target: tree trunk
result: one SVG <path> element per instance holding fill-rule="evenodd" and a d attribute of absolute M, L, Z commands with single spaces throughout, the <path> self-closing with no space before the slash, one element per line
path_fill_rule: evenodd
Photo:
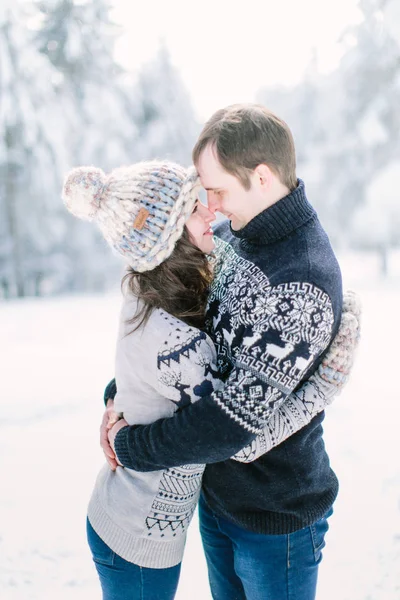
<path fill-rule="evenodd" d="M 5 300 L 9 299 L 10 295 L 9 288 L 9 284 L 8 280 L 4 279 L 1 282 L 1 286 L 3 290 L 3 296 Z"/>
<path fill-rule="evenodd" d="M 384 244 L 379 247 L 378 251 L 380 259 L 380 272 L 383 277 L 383 278 L 387 278 L 388 274 L 388 247 Z"/>
<path fill-rule="evenodd" d="M 35 297 L 40 297 L 41 295 L 41 283 L 43 279 L 43 273 L 40 272 L 36 274 L 34 281 L 34 293 Z"/>
<path fill-rule="evenodd" d="M 9 163 L 6 170 L 5 193 L 5 206 L 8 219 L 9 231 L 12 241 L 11 259 L 17 298 L 25 296 L 24 289 L 24 283 L 21 251 L 17 212 L 17 193 L 15 180 L 17 176 L 16 171 Z"/>
<path fill-rule="evenodd" d="M 4 137 L 6 153 L 5 159 L 4 180 L 4 199 L 6 216 L 8 221 L 8 227 L 12 242 L 11 259 L 15 289 L 17 297 L 23 297 L 25 294 L 22 261 L 21 237 L 19 232 L 18 211 L 18 180 L 23 170 L 21 155 L 23 151 L 22 140 L 22 127 L 17 116 L 16 124 L 6 125 L 3 133 Z M 8 49 L 12 65 L 17 73 L 16 50 L 12 43 L 10 32 L 10 26 L 8 23 L 3 29 L 3 33 Z"/>

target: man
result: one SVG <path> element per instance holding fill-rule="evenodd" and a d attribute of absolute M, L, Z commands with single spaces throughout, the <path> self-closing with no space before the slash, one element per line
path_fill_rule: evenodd
<path fill-rule="evenodd" d="M 217 112 L 206 124 L 193 151 L 193 160 L 207 193 L 209 210 L 221 212 L 230 219 L 217 226 L 215 279 L 210 294 L 207 317 L 208 328 L 216 344 L 220 370 L 226 377 L 225 388 L 176 413 L 173 417 L 145 426 L 127 427 L 124 421 L 117 423 L 109 433 L 119 464 L 141 472 L 192 463 L 206 463 L 199 510 L 202 536 L 213 597 L 217 600 L 312 600 L 315 596 L 318 569 L 329 515 L 338 491 L 338 481 L 330 466 L 322 438 L 323 413 L 280 445 L 251 463 L 244 464 L 228 459 L 253 440 L 280 405 L 316 367 L 338 328 L 342 304 L 341 273 L 327 236 L 307 199 L 303 182 L 297 179 L 294 142 L 287 124 L 261 105 L 235 105 Z"/>

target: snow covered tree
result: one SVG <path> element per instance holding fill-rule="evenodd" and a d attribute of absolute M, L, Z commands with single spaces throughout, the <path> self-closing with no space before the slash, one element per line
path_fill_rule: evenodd
<path fill-rule="evenodd" d="M 62 175 L 72 166 L 83 164 L 95 164 L 107 171 L 128 161 L 128 149 L 136 132 L 135 125 L 129 113 L 129 101 L 122 83 L 123 71 L 114 61 L 114 45 L 118 29 L 109 20 L 109 3 L 103 0 L 41 0 L 37 3 L 42 17 L 36 38 L 38 48 L 58 73 L 56 90 L 62 112 L 59 117 L 69 126 L 63 143 L 68 152 L 62 171 Z M 65 285 L 68 289 L 101 289 L 109 279 L 108 272 L 113 281 L 119 264 L 109 251 L 97 229 L 91 224 L 81 222 L 65 213 L 64 241 L 58 251 L 64 255 Z M 60 176 L 59 187 L 61 192 L 62 180 Z"/>
<path fill-rule="evenodd" d="M 353 216 L 367 201 L 367 191 L 380 172 L 400 156 L 400 106 L 398 100 L 400 92 L 400 11 L 395 0 L 360 0 L 360 7 L 363 17 L 359 23 L 346 31 L 340 40 L 344 53 L 338 68 L 329 74 L 319 75 L 312 61 L 304 81 L 289 89 L 273 90 L 262 90 L 260 99 L 287 120 L 294 133 L 298 157 L 298 171 L 300 176 L 305 178 L 308 193 L 332 239 L 339 244 L 347 245 L 355 231 L 353 227 Z"/>
<path fill-rule="evenodd" d="M 361 0 L 360 5 L 364 18 L 358 26 L 349 31 L 347 35 L 352 37 L 352 46 L 343 59 L 341 67 L 347 98 L 346 122 L 350 134 L 358 138 L 365 154 L 365 177 L 370 181 L 373 172 L 378 170 L 399 155 L 400 145 L 398 134 L 400 123 L 400 110 L 398 101 L 400 90 L 400 42 L 392 34 L 385 14 L 394 4 L 393 0 Z"/>
<path fill-rule="evenodd" d="M 58 94 L 61 102 L 66 101 L 68 108 L 64 117 L 70 121 L 70 131 L 69 140 L 71 144 L 72 160 L 76 164 L 90 160 L 106 170 L 120 165 L 126 158 L 126 145 L 136 130 L 127 114 L 127 97 L 122 84 L 123 71 L 116 63 L 114 57 L 114 47 L 118 29 L 109 19 L 110 4 L 105 0 L 39 0 L 38 5 L 42 15 L 42 22 L 37 35 L 38 48 L 57 70 L 59 75 Z"/>
<path fill-rule="evenodd" d="M 378 180 L 379 172 L 399 156 L 400 146 L 398 135 L 400 124 L 400 107 L 398 100 L 400 89 L 400 47 L 388 28 L 384 12 L 394 0 L 361 0 L 359 6 L 363 15 L 361 22 L 344 33 L 342 42 L 347 49 L 337 70 L 328 78 L 325 86 L 321 88 L 320 105 L 327 107 L 335 100 L 336 118 L 327 119 L 327 133 L 321 154 L 322 162 L 321 177 L 328 185 L 327 198 L 331 211 L 331 218 L 336 221 L 338 233 L 342 240 L 351 238 L 353 217 L 359 214 L 358 209 L 368 202 L 368 191 L 373 182 Z M 363 212 L 365 219 L 368 213 L 372 214 L 369 209 Z"/>
<path fill-rule="evenodd" d="M 189 95 L 185 88 L 179 73 L 172 63 L 167 47 L 162 43 L 155 58 L 142 68 L 133 91 L 133 97 L 135 101 L 133 108 L 133 116 L 137 126 L 137 137 L 132 148 L 132 152 L 136 160 L 143 160 L 155 158 L 168 158 L 186 166 L 191 164 L 191 152 L 200 129 L 200 125 L 196 120 Z"/>
<path fill-rule="evenodd" d="M 391 248 L 400 245 L 400 194 L 398 190 L 398 181 L 400 170 L 400 161 L 396 160 L 380 171 L 367 188 L 366 195 L 366 203 L 354 214 L 353 223 L 353 243 L 360 248 L 377 251 L 380 258 L 382 276 L 388 276 L 388 256 Z"/>
<path fill-rule="evenodd" d="M 188 164 L 198 128 L 188 96 L 166 50 L 162 48 L 152 63 L 143 68 L 136 85 L 127 83 L 127 76 L 114 61 L 114 44 L 118 31 L 108 18 L 109 6 L 106 0 L 39 0 L 35 2 L 2 0 L 0 13 L 0 295 L 7 297 L 68 291 L 99 290 L 119 279 L 121 264 L 112 254 L 95 226 L 75 219 L 65 209 L 60 198 L 64 174 L 74 165 L 95 164 L 107 172 L 116 166 L 148 158 L 166 157 Z"/>
<path fill-rule="evenodd" d="M 15 3 L 4 6 L 0 23 L 0 61 L 2 66 L 0 78 L 0 281 L 4 296 L 22 296 L 37 292 L 40 281 L 49 269 L 45 257 L 51 254 L 54 243 L 55 231 L 51 222 L 53 215 L 48 205 L 49 196 L 55 192 L 57 185 L 54 169 L 58 159 L 52 137 L 54 97 L 51 84 L 53 69 L 34 50 L 29 30 L 26 25 L 32 17 L 31 8 L 25 3 Z"/>

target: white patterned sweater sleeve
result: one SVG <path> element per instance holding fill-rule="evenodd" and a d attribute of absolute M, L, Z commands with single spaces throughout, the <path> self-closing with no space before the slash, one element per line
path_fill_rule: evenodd
<path fill-rule="evenodd" d="M 164 317 L 173 328 L 159 350 L 157 359 L 158 391 L 174 403 L 180 409 L 223 387 L 216 364 L 217 358 L 214 345 L 209 337 L 201 331 L 184 324 L 173 317 L 164 313 Z M 333 383 L 323 380 L 317 372 L 297 392 L 293 392 L 286 401 L 273 415 L 261 433 L 247 446 L 231 458 L 240 462 L 252 462 L 282 442 L 305 426 L 331 403 L 339 388 Z"/>
<path fill-rule="evenodd" d="M 237 461 L 246 463 L 253 462 L 261 456 L 280 444 L 302 428 L 309 424 L 314 417 L 325 409 L 339 392 L 337 386 L 322 379 L 317 371 L 298 391 L 292 393 L 272 416 L 263 430 L 250 444 L 231 457 Z"/>
<path fill-rule="evenodd" d="M 272 285 L 265 274 L 254 264 L 238 256 L 230 245 L 219 239 L 217 245 L 219 259 L 215 269 L 215 276 L 209 299 L 209 312 L 212 316 L 212 326 L 216 343 L 220 369 L 229 375 L 223 390 L 214 394 L 215 401 L 230 417 L 250 432 L 263 435 L 265 427 L 269 428 L 271 417 L 279 429 L 280 425 L 273 415 L 298 385 L 314 362 L 327 347 L 332 335 L 334 319 L 331 300 L 325 292 L 309 282 L 292 282 Z M 287 414 L 287 407 L 282 410 Z"/>

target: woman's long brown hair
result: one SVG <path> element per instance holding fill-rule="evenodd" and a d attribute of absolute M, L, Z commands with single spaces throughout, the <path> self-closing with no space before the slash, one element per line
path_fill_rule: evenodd
<path fill-rule="evenodd" d="M 212 269 L 209 257 L 205 254 L 190 241 L 189 234 L 185 226 L 183 234 L 176 244 L 175 248 L 170 257 L 153 270 L 144 272 L 138 272 L 129 267 L 127 273 L 122 280 L 122 288 L 127 287 L 143 304 L 134 316 L 128 323 L 134 325 L 133 332 L 146 324 L 153 310 L 157 308 L 162 309 L 190 325 L 200 328 L 204 327 L 206 306 L 209 288 L 212 277 Z"/>

